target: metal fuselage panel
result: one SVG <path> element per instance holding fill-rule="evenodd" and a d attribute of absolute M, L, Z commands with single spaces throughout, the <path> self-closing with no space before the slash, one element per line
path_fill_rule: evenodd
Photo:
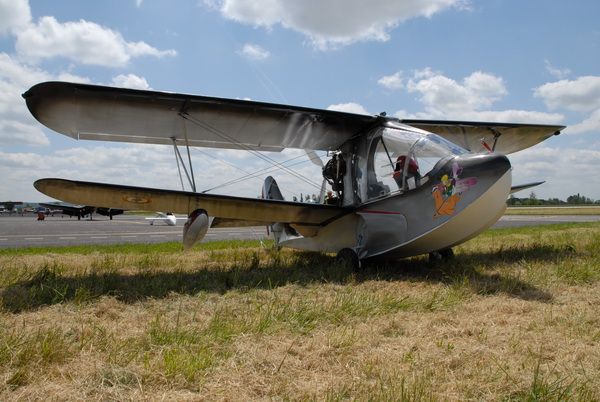
<path fill-rule="evenodd" d="M 496 154 L 480 155 L 467 154 L 447 160 L 444 165 L 432 172 L 426 183 L 416 189 L 364 203 L 355 212 L 329 224 L 312 237 L 291 239 L 279 245 L 314 251 L 336 252 L 343 248 L 353 248 L 361 259 L 375 257 L 398 258 L 425 253 L 453 246 L 467 240 L 493 224 L 503 213 L 511 185 L 511 170 L 509 161 L 505 156 Z M 448 189 L 443 183 L 446 178 L 456 174 L 458 168 L 460 172 L 457 187 L 463 179 L 470 185 L 461 187 L 462 191 L 444 195 L 439 193 Z"/>

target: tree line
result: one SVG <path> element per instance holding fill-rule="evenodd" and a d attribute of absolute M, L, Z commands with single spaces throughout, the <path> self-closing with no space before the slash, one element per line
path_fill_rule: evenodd
<path fill-rule="evenodd" d="M 511 194 L 507 201 L 507 205 L 512 206 L 521 206 L 544 205 L 600 205 L 600 200 L 594 200 L 583 195 L 577 194 L 567 197 L 566 201 L 556 198 L 538 199 L 535 193 L 531 192 L 528 198 L 518 198 Z"/>

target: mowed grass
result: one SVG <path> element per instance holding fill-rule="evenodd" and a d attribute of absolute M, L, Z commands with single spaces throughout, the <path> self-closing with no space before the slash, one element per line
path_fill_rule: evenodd
<path fill-rule="evenodd" d="M 508 215 L 600 215 L 600 206 L 541 206 L 519 207 L 511 207 L 506 208 L 505 214 Z"/>
<path fill-rule="evenodd" d="M 186 254 L 173 244 L 106 247 L 13 250 L 0 252 L 0 400 L 53 399 L 283 400 L 423 400 L 586 401 L 600 398 L 600 223 L 490 230 L 456 249 L 456 257 L 452 262 L 432 264 L 423 256 L 391 263 L 372 262 L 357 274 L 335 264 L 331 255 L 272 249 L 270 243 L 245 242 L 205 244 Z"/>

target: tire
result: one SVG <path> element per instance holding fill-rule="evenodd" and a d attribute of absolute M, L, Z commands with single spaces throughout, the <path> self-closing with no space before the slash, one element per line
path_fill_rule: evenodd
<path fill-rule="evenodd" d="M 454 258 L 454 253 L 452 249 L 453 248 L 448 248 L 444 249 L 435 251 L 429 253 L 429 261 L 433 263 L 442 261 L 446 261 L 450 260 Z"/>
<path fill-rule="evenodd" d="M 337 253 L 336 259 L 336 263 L 345 268 L 349 268 L 353 271 L 357 271 L 361 268 L 361 263 L 359 258 L 355 251 L 349 248 L 344 248 Z"/>

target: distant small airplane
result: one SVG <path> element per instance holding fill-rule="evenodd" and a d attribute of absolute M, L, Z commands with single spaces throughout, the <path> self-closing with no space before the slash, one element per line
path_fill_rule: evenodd
<path fill-rule="evenodd" d="M 114 216 L 123 214 L 124 210 L 120 209 L 99 207 L 84 205 L 75 205 L 63 203 L 40 203 L 39 205 L 48 209 L 50 214 L 59 213 L 70 216 L 71 217 L 76 216 L 79 220 L 83 217 L 89 215 L 89 219 L 92 220 L 92 214 L 95 212 L 104 216 L 108 216 L 111 221 Z"/>
<path fill-rule="evenodd" d="M 179 191 L 49 178 L 37 180 L 34 185 L 37 190 L 54 198 L 81 204 L 99 203 L 116 208 L 172 211 L 189 215 L 183 230 L 183 245 L 187 250 L 204 237 L 209 227 L 267 225 L 274 234 L 276 245 L 311 251 L 337 253 L 339 261 L 359 269 L 363 260 L 378 258 L 395 259 L 429 253 L 431 259 L 447 259 L 453 256 L 453 247 L 466 241 L 493 225 L 505 211 L 507 198 L 510 193 L 534 186 L 540 182 L 512 186 L 512 165 L 505 155 L 525 149 L 560 133 L 564 126 L 532 124 L 398 119 L 381 114 L 374 116 L 260 102 L 59 82 L 47 82 L 34 85 L 23 96 L 32 115 L 47 127 L 75 139 L 169 145 L 173 146 L 182 185 L 182 168 L 192 191 Z M 335 194 L 327 203 L 305 203 L 285 201 L 275 179 L 268 175 L 264 182 L 260 199 L 197 192 L 189 147 L 239 149 L 251 152 L 324 193 L 327 183 Z M 267 156 L 266 152 L 279 152 L 287 148 L 305 150 L 313 163 L 322 167 L 322 185 Z M 309 156 L 313 151 L 327 152 L 327 163 Z M 179 151 L 179 145 L 187 148 L 187 167 Z"/>
<path fill-rule="evenodd" d="M 14 207 L 18 205 L 22 205 L 22 202 L 18 201 L 7 201 L 3 202 L 0 202 L 0 213 L 2 214 L 6 213 L 10 214 L 14 211 Z"/>
<path fill-rule="evenodd" d="M 155 217 L 150 217 L 144 218 L 149 221 L 150 221 L 150 225 L 153 225 L 156 221 L 162 222 L 168 225 L 169 226 L 176 226 L 177 220 L 187 220 L 187 217 L 179 217 L 181 218 L 176 217 L 173 213 L 168 212 L 168 213 L 157 212 L 157 216 Z"/>

